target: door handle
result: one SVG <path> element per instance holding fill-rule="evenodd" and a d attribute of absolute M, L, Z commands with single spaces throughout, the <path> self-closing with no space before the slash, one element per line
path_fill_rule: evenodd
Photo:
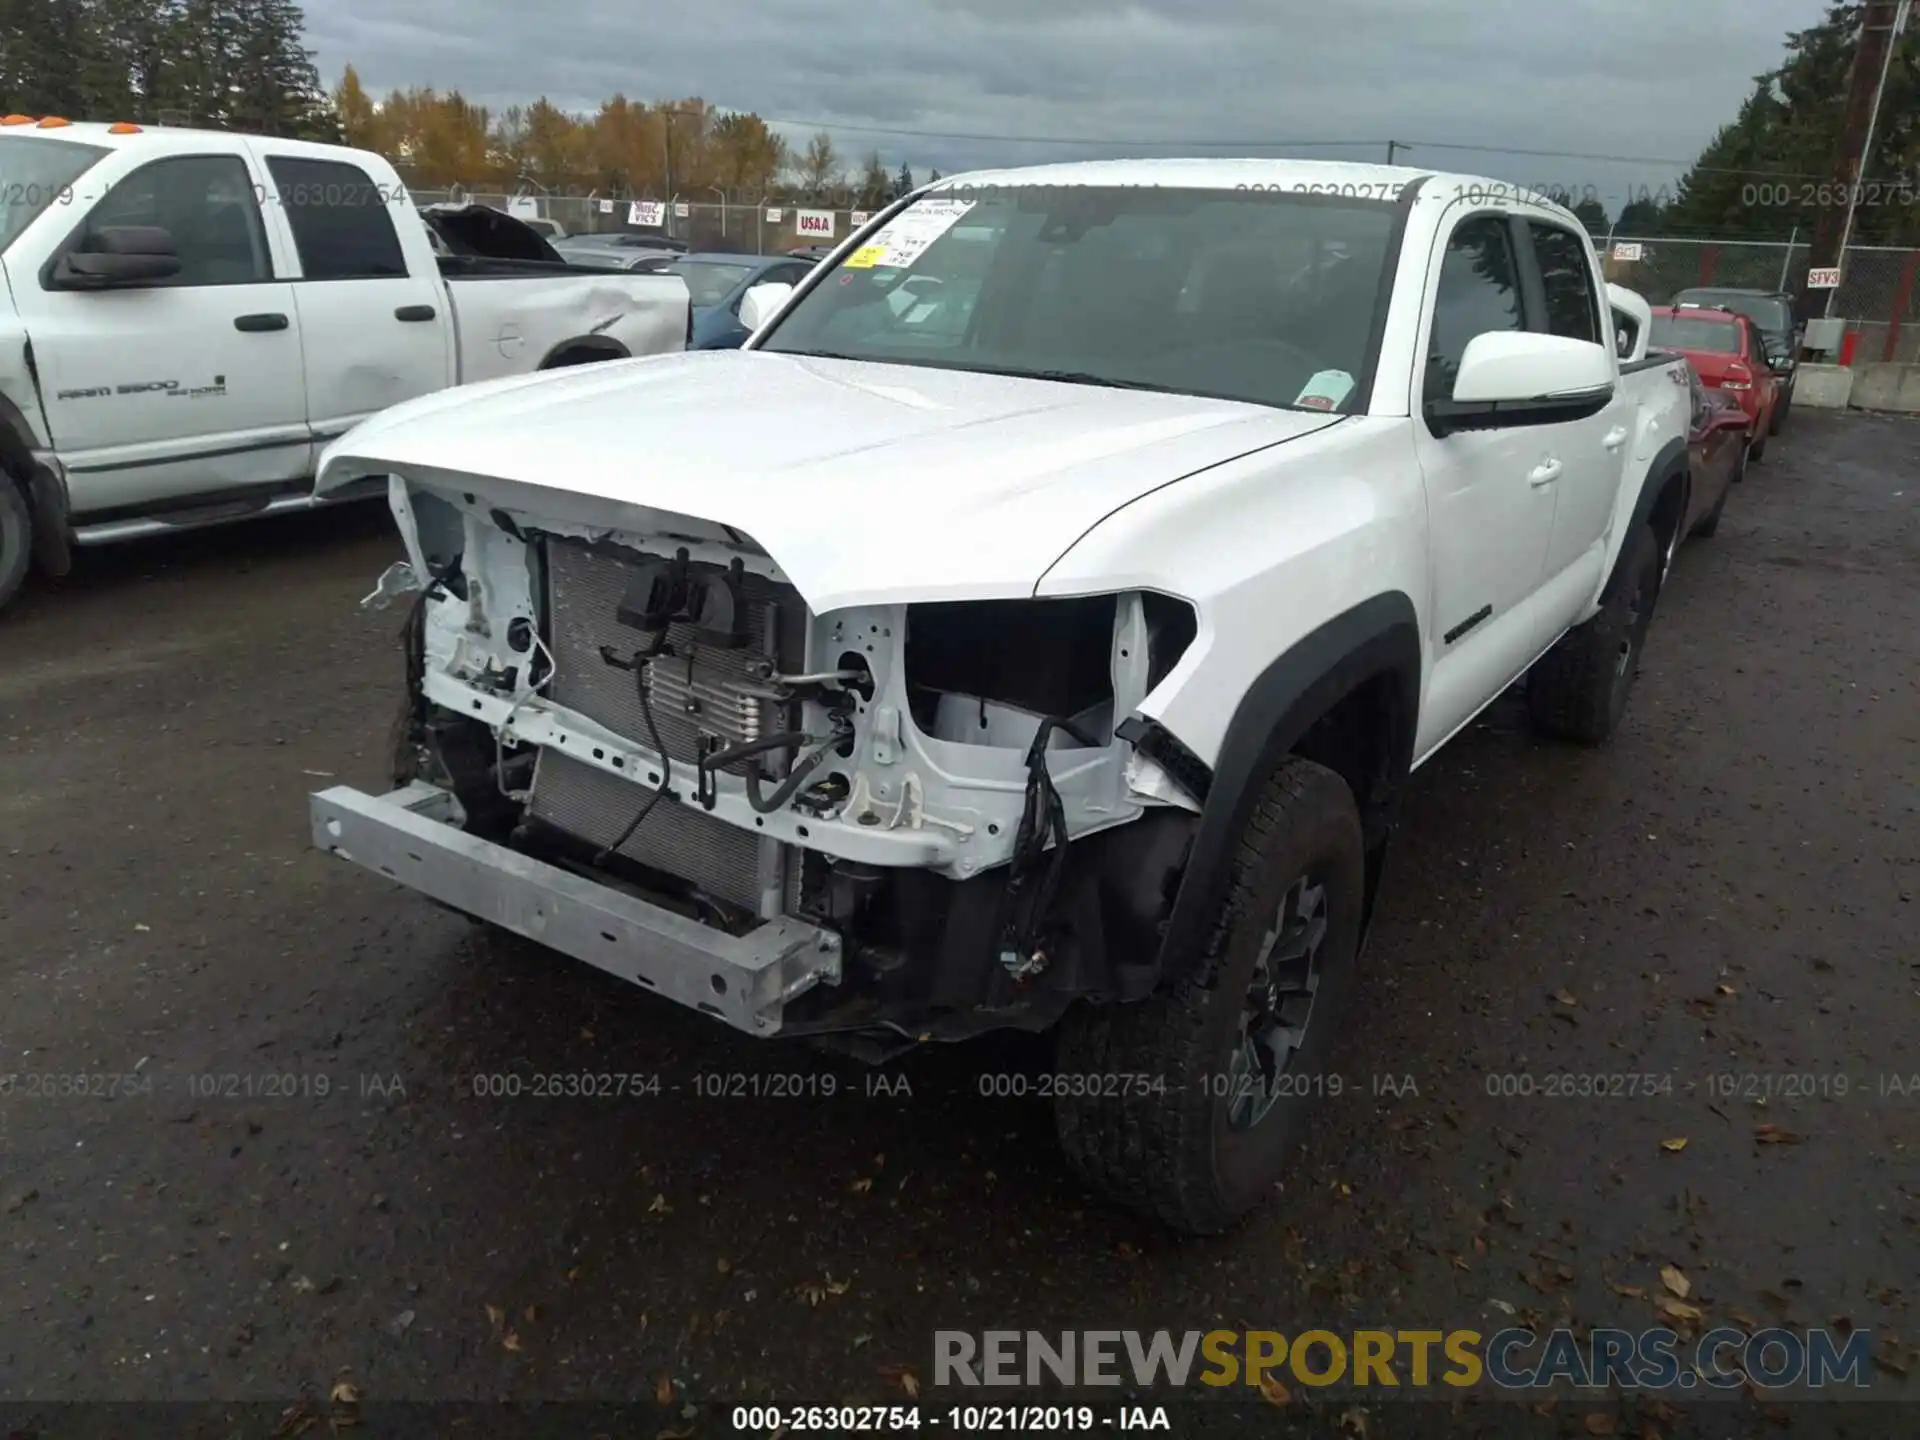
<path fill-rule="evenodd" d="M 1603 443 L 1608 450 L 1617 450 L 1624 445 L 1628 437 L 1628 430 L 1624 427 L 1616 426 L 1608 432 L 1604 438 Z"/>
<path fill-rule="evenodd" d="M 433 306 L 422 304 L 399 306 L 394 312 L 395 319 L 404 322 L 421 322 L 433 320 L 436 313 Z"/>
<path fill-rule="evenodd" d="M 289 317 L 285 313 L 270 312 L 238 316 L 234 321 L 235 330 L 245 332 L 261 332 L 282 331 L 288 329 L 290 324 Z"/>
<path fill-rule="evenodd" d="M 1529 478 L 1530 484 L 1536 488 L 1551 484 L 1561 477 L 1564 469 L 1563 463 L 1556 458 L 1550 458 L 1545 460 L 1530 473 Z"/>

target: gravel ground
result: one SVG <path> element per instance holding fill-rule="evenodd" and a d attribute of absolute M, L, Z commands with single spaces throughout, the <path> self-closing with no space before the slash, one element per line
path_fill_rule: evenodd
<path fill-rule="evenodd" d="M 306 845 L 306 792 L 338 782 L 379 789 L 399 676 L 395 617 L 355 607 L 397 548 L 381 506 L 93 553 L 0 618 L 0 1074 L 16 1076 L 0 1103 L 0 1419 L 44 1437 L 131 1412 L 62 1407 L 68 1401 L 221 1402 L 164 1412 L 163 1429 L 267 1435 L 298 1396 L 323 1421 L 337 1383 L 411 1434 L 394 1401 L 640 1401 L 607 1434 L 726 1433 L 733 1402 L 909 1402 L 981 1398 L 928 1385 L 935 1329 L 1469 1327 L 1661 1324 L 1662 1266 L 1679 1270 L 1706 1324 L 1868 1327 L 1880 1362 L 1868 1404 L 1669 1406 L 1606 1394 L 1464 1406 L 1297 1392 L 1264 1425 L 1386 1437 L 1425 1433 L 1920 1434 L 1920 1319 L 1920 1004 L 1920 424 L 1802 412 L 1732 499 L 1718 537 L 1682 549 L 1622 734 L 1595 753 L 1535 741 L 1505 701 L 1416 777 L 1340 1072 L 1345 1078 L 1276 1202 L 1233 1237 L 1186 1244 L 1087 1200 L 1059 1166 L 1044 1101 L 982 1095 L 983 1073 L 1039 1074 L 1038 1045 L 994 1042 L 916 1055 L 878 1074 L 798 1048 L 767 1046 L 532 947 L 500 939 Z M 542 1073 L 655 1075 L 659 1092 L 593 1099 L 531 1095 Z M 1545 1096 L 1559 1074 L 1667 1077 L 1637 1096 Z M 748 1072 L 799 1095 L 706 1098 L 700 1078 Z M 117 1096 L 48 1094 L 37 1076 L 135 1077 Z M 1225 1406 L 1172 1407 L 1175 1434 L 1224 1428 Z M 473 1077 L 515 1076 L 519 1096 L 476 1097 Z M 462 1433 L 494 1433 L 505 1412 L 476 1411 Z"/>

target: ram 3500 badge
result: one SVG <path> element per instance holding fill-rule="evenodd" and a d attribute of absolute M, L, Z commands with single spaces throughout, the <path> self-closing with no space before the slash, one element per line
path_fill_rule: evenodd
<path fill-rule="evenodd" d="M 331 788 L 310 802 L 317 845 L 757 1036 L 829 1037 L 867 1053 L 1001 1027 L 1059 1028 L 1058 1131 L 1073 1165 L 1099 1190 L 1190 1232 L 1219 1230 L 1259 1201 L 1282 1172 L 1350 994 L 1398 798 L 1411 771 L 1519 678 L 1543 732 L 1596 743 L 1619 723 L 1688 495 L 1684 362 L 1643 355 L 1647 307 L 1606 284 L 1573 216 L 1478 183 L 1406 169 L 1200 161 L 1081 165 L 963 177 L 906 198 L 850 238 L 800 286 L 750 294 L 748 346 L 491 384 L 396 407 L 331 447 L 322 486 L 385 475 L 409 558 L 376 593 L 412 596 L 408 710 L 390 795 Z"/>

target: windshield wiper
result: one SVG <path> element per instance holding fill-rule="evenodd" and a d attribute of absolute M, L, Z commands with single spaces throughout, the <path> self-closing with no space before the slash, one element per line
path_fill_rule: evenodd
<path fill-rule="evenodd" d="M 1133 390 L 1168 392 L 1168 387 L 1158 384 L 1079 371 L 1008 369 L 983 367 L 980 372 L 1017 378 L 1028 378 L 1074 384 L 1093 385 Z"/>

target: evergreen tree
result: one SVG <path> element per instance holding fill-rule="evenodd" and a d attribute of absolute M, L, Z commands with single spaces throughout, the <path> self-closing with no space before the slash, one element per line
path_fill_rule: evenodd
<path fill-rule="evenodd" d="M 1734 119 L 1714 136 L 1680 184 L 1662 222 L 1668 234 L 1785 240 L 1797 226 L 1802 239 L 1810 235 L 1832 191 L 1821 193 L 1838 157 L 1849 78 L 1865 7 L 1856 0 L 1830 3 L 1822 23 L 1788 35 L 1784 63 L 1762 76 Z M 1911 25 L 1896 45 L 1888 73 L 1872 152 L 1863 165 L 1861 179 L 1869 187 L 1911 185 L 1920 177 L 1920 25 Z M 1855 243 L 1906 244 L 1920 240 L 1920 209 L 1909 203 L 1873 203 L 1871 189 L 1855 215 Z"/>
<path fill-rule="evenodd" d="M 339 125 L 301 40 L 303 16 L 295 0 L 0 0 L 0 111 L 83 119 L 191 124 L 305 138 L 338 139 Z"/>
<path fill-rule="evenodd" d="M 912 172 L 908 164 L 903 162 L 894 183 L 892 198 L 899 199 L 911 193 L 916 187 Z"/>

